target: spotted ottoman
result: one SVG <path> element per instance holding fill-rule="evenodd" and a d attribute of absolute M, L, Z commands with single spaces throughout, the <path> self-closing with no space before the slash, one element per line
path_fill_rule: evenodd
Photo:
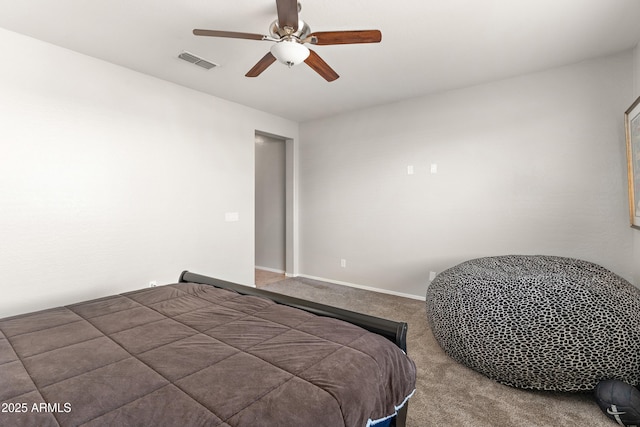
<path fill-rule="evenodd" d="M 437 341 L 447 354 L 457 361 L 501 383 L 518 388 L 557 391 L 592 391 L 601 380 L 618 379 L 634 385 L 640 384 L 640 291 L 625 280 L 599 265 L 576 259 L 548 256 L 518 256 L 514 255 L 474 259 L 460 264 L 437 275 L 426 293 L 427 318 Z"/>

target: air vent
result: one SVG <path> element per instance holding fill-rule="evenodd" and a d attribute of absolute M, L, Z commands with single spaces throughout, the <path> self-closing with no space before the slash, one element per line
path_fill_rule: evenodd
<path fill-rule="evenodd" d="M 196 65 L 206 69 L 211 69 L 219 65 L 185 51 L 178 55 L 179 58 Z"/>

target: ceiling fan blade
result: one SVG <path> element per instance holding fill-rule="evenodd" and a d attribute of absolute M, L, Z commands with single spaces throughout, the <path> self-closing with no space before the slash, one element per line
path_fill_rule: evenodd
<path fill-rule="evenodd" d="M 277 11 L 278 19 L 278 24 L 281 29 L 283 29 L 286 27 L 291 27 L 295 33 L 298 29 L 298 4 L 297 0 L 276 0 Z"/>
<path fill-rule="evenodd" d="M 270 38 L 264 35 L 258 34 L 240 32 L 224 31 L 214 30 L 194 29 L 192 34 L 199 36 L 203 36 L 220 37 L 241 39 L 262 40 L 269 40 Z"/>
<path fill-rule="evenodd" d="M 256 77 L 259 75 L 274 62 L 277 60 L 269 51 L 252 69 L 247 72 L 246 77 Z"/>
<path fill-rule="evenodd" d="M 310 54 L 304 62 L 329 82 L 336 80 L 339 76 L 316 52 L 310 49 Z"/>
<path fill-rule="evenodd" d="M 377 43 L 381 41 L 382 35 L 379 30 L 356 30 L 354 31 L 338 31 L 316 32 L 309 35 L 305 40 L 312 44 L 319 45 L 353 44 L 362 43 Z"/>

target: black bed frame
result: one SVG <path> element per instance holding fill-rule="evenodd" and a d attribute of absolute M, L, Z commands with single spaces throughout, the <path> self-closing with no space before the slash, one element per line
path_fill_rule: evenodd
<path fill-rule="evenodd" d="M 296 308 L 318 315 L 334 318 L 348 322 L 385 337 L 394 343 L 401 349 L 406 352 L 407 322 L 397 322 L 313 302 L 255 288 L 221 280 L 184 270 L 180 276 L 179 283 L 189 282 L 209 285 L 220 288 L 229 289 L 244 295 L 257 296 L 267 298 L 277 303 Z M 407 404 L 405 403 L 391 423 L 391 427 L 406 427 Z"/>

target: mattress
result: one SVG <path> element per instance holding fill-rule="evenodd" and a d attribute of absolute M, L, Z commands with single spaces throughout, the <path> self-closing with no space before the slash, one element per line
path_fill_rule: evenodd
<path fill-rule="evenodd" d="M 263 298 L 197 283 L 179 283 L 119 295 L 0 320 L 0 403 L 0 425 L 25 426 L 103 426 L 108 425 L 225 426 L 362 426 L 373 425 L 394 416 L 415 390 L 415 365 L 403 351 L 386 338 L 341 320 L 316 315 Z"/>

